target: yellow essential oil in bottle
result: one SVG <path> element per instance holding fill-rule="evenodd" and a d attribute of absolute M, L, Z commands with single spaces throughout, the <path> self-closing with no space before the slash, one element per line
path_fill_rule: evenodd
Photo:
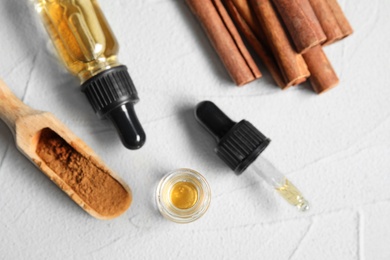
<path fill-rule="evenodd" d="M 118 62 L 117 55 L 119 50 L 119 46 L 113 33 L 99 6 L 97 0 L 33 0 L 37 10 L 41 17 L 44 25 L 62 61 L 68 70 L 80 79 L 81 87 L 99 118 L 107 118 L 111 120 L 116 128 L 124 146 L 130 149 L 139 149 L 145 142 L 146 136 L 134 110 L 134 106 L 139 100 L 137 91 L 128 72 L 127 67 Z"/>
<path fill-rule="evenodd" d="M 194 184 L 190 182 L 184 182 L 180 181 L 180 182 L 175 183 L 171 189 L 170 195 L 171 201 L 171 202 L 176 208 L 183 209 L 188 209 L 192 207 L 196 204 L 198 197 L 198 193 L 196 188 Z"/>
<path fill-rule="evenodd" d="M 37 0 L 37 8 L 42 17 L 47 30 L 62 60 L 69 71 L 80 78 L 82 83 L 103 70 L 120 65 L 116 56 L 119 50 L 118 44 L 108 24 L 95 0 Z"/>

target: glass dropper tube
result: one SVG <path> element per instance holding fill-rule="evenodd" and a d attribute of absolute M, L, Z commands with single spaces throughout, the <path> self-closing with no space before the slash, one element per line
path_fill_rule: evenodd
<path fill-rule="evenodd" d="M 234 122 L 227 116 L 213 103 L 209 101 L 203 101 L 197 105 L 195 112 L 195 116 L 198 122 L 214 137 L 217 142 L 217 146 L 214 150 L 220 158 L 238 175 L 247 172 L 252 172 L 261 178 L 274 189 L 289 203 L 301 211 L 308 211 L 309 205 L 299 190 L 271 163 L 260 154 L 268 147 L 270 140 L 265 136 L 256 128 L 252 124 L 245 120 L 238 122 Z"/>
<path fill-rule="evenodd" d="M 245 171 L 249 173 L 253 173 L 263 179 L 266 183 L 272 187 L 289 203 L 294 206 L 299 210 L 303 212 L 309 210 L 309 204 L 302 194 L 277 168 L 263 156 L 259 156 Z"/>

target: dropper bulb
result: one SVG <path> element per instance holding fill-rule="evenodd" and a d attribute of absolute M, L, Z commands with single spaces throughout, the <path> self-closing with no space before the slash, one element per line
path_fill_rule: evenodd
<path fill-rule="evenodd" d="M 133 82 L 127 70 L 127 67 L 122 65 L 108 69 L 84 82 L 82 86 L 82 90 L 86 95 L 89 101 L 99 118 L 107 118 L 111 120 L 116 128 L 122 142 L 125 147 L 129 149 L 138 149 L 142 147 L 146 140 L 146 136 L 134 110 L 134 106 L 139 100 L 137 91 Z"/>
<path fill-rule="evenodd" d="M 235 126 L 236 122 L 233 121 L 216 106 L 213 102 L 209 101 L 203 101 L 196 106 L 195 111 L 195 118 L 205 129 L 209 131 L 211 135 L 215 138 L 217 142 L 221 139 Z"/>
<path fill-rule="evenodd" d="M 141 148 L 144 144 L 146 140 L 146 136 L 144 131 L 141 125 L 135 112 L 134 107 L 132 103 L 128 102 L 116 108 L 108 113 L 107 116 L 113 123 L 117 130 L 119 135 L 122 142 L 125 147 L 132 150 Z"/>

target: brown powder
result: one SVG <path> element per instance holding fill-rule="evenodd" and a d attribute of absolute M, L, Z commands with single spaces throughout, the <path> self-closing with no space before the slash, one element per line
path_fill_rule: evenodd
<path fill-rule="evenodd" d="M 62 179 L 87 205 L 99 214 L 103 216 L 112 216 L 125 211 L 129 205 L 131 199 L 129 194 L 123 186 L 106 171 L 99 168 L 94 163 L 83 156 L 72 147 L 63 139 L 58 134 L 47 128 L 42 130 L 36 151 L 38 155 L 48 167 Z"/>

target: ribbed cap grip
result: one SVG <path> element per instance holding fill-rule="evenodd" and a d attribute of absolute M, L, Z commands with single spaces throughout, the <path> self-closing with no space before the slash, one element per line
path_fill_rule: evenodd
<path fill-rule="evenodd" d="M 241 174 L 260 154 L 270 143 L 270 139 L 267 138 L 250 123 L 246 120 L 242 120 L 233 127 L 220 141 L 217 146 L 216 151 L 217 155 L 237 174 Z"/>
<path fill-rule="evenodd" d="M 105 117 L 108 112 L 128 102 L 137 103 L 139 100 L 137 91 L 127 70 L 127 66 L 119 66 L 107 70 L 93 77 L 84 83 L 82 85 L 82 90 L 86 95 L 95 112 L 96 112 L 99 117 Z"/>

